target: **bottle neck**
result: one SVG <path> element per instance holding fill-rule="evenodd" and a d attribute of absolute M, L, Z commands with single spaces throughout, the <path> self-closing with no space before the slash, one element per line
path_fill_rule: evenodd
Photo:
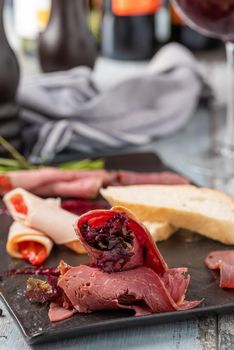
<path fill-rule="evenodd" d="M 0 16 L 4 15 L 3 14 L 4 0 L 0 0 Z"/>
<path fill-rule="evenodd" d="M 0 38 L 1 42 L 7 42 L 7 40 L 4 27 L 4 20 L 3 16 L 4 4 L 4 0 L 0 0 Z"/>
<path fill-rule="evenodd" d="M 0 0 L 0 36 L 1 34 L 4 30 L 3 21 L 3 12 L 4 4 L 4 0 Z"/>
<path fill-rule="evenodd" d="M 69 24 L 69 26 L 73 25 L 86 27 L 87 25 L 87 5 L 86 0 L 52 0 L 51 7 L 50 23 L 52 21 L 61 22 L 65 24 Z"/>
<path fill-rule="evenodd" d="M 104 9 L 105 13 L 112 13 L 112 0 L 104 0 Z"/>
<path fill-rule="evenodd" d="M 74 14 L 78 20 L 82 20 L 86 16 L 86 12 L 87 6 L 86 0 L 52 0 L 51 7 L 51 17 L 55 16 L 58 17 L 66 18 L 71 16 L 71 14 Z"/>

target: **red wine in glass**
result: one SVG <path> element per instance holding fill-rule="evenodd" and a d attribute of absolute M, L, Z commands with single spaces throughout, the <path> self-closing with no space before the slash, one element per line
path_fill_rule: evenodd
<path fill-rule="evenodd" d="M 176 0 L 177 6 L 178 4 L 180 10 L 186 18 L 186 22 L 191 26 L 195 27 L 196 31 L 201 31 L 208 36 L 212 36 L 217 37 L 225 41 L 234 41 L 234 0 Z"/>
<path fill-rule="evenodd" d="M 225 129 L 217 148 L 205 153 L 212 154 L 212 156 L 200 158 L 200 163 L 197 161 L 197 170 L 199 167 L 198 162 L 200 165 L 200 171 L 207 174 L 209 171 L 211 176 L 216 177 L 218 172 L 223 175 L 224 169 L 228 164 L 228 177 L 234 176 L 234 0 L 171 0 L 176 9 L 186 24 L 198 31 L 208 36 L 218 38 L 225 42 L 227 57 L 227 84 L 228 89 L 227 94 L 227 113 Z"/>

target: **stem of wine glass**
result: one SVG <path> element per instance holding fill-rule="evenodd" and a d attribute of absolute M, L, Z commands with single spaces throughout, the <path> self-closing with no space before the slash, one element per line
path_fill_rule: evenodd
<path fill-rule="evenodd" d="M 227 111 L 226 128 L 223 142 L 224 146 L 222 150 L 222 154 L 223 152 L 225 156 L 232 155 L 234 154 L 234 43 L 230 42 L 226 43 L 227 66 L 227 80 L 228 84 L 227 99 Z"/>

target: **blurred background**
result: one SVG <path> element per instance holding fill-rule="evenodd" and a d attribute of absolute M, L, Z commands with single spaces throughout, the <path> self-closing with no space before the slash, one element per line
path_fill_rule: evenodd
<path fill-rule="evenodd" d="M 50 16 L 54 11 L 53 28 L 47 35 L 53 46 L 57 40 L 57 45 L 62 36 L 66 34 L 66 26 L 70 26 L 74 31 L 70 32 L 71 37 L 66 37 L 67 41 L 75 40 L 75 32 L 83 30 L 84 22 L 79 20 L 79 16 L 87 15 L 87 22 L 90 30 L 96 40 L 97 52 L 99 56 L 121 61 L 144 61 L 150 59 L 160 47 L 170 42 L 178 42 L 184 45 L 202 58 L 202 52 L 211 57 L 215 54 L 216 58 L 219 50 L 222 57 L 222 45 L 220 41 L 206 37 L 196 32 L 185 25 L 170 3 L 166 0 L 163 3 L 159 0 L 150 1 L 142 7 L 137 5 L 137 1 L 95 0 L 79 0 L 75 2 L 83 3 L 84 7 L 77 15 L 77 23 L 70 23 L 65 17 L 60 15 L 60 10 L 68 12 L 73 10 L 72 6 L 67 6 L 65 1 L 58 1 L 53 6 L 57 8 L 51 9 L 51 0 L 35 0 L 31 1 L 23 0 L 5 0 L 4 15 L 4 22 L 8 40 L 17 53 L 22 69 L 23 74 L 29 75 L 41 71 L 51 71 L 59 69 L 55 64 L 52 68 L 45 65 L 38 48 L 42 41 L 41 34 L 46 30 Z M 92 62 L 84 61 L 88 65 L 93 66 Z M 57 33 L 62 26 L 62 33 Z M 86 40 L 93 40 L 89 36 Z M 47 46 L 44 51 L 49 51 Z M 70 67 L 72 66 L 72 57 Z"/>
<path fill-rule="evenodd" d="M 171 42 L 180 43 L 193 52 L 197 58 L 202 72 L 207 82 L 211 84 L 215 91 L 218 101 L 224 102 L 225 88 L 220 82 L 224 74 L 225 51 L 221 41 L 206 37 L 186 26 L 168 0 L 68 0 L 0 0 L 0 127 L 0 136 L 4 136 L 14 147 L 23 151 L 21 142 L 24 126 L 17 116 L 19 112 L 19 105 L 16 101 L 17 89 L 25 78 L 35 77 L 40 73 L 65 71 L 78 66 L 88 66 L 92 71 L 92 76 L 98 89 L 102 91 L 117 83 L 128 79 L 144 71 L 150 60 L 162 47 Z M 32 133 L 30 146 L 32 150 L 32 140 L 37 137 Z M 33 118 L 37 108 L 33 106 Z M 40 86 L 40 79 L 36 82 Z"/>

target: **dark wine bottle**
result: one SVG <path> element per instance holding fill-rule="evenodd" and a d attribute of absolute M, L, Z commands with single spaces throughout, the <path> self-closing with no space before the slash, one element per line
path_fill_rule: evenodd
<path fill-rule="evenodd" d="M 124 0 L 126 1 L 118 0 L 104 0 L 104 12 L 102 26 L 102 54 L 107 57 L 115 59 L 126 60 L 143 60 L 151 58 L 155 51 L 156 42 L 155 41 L 155 12 L 160 8 L 161 0 Z"/>
<path fill-rule="evenodd" d="M 18 62 L 14 53 L 8 42 L 5 31 L 3 21 L 3 16 L 4 0 L 0 0 L 0 103 L 12 102 L 15 98 L 16 93 L 19 81 L 19 67 Z"/>
<path fill-rule="evenodd" d="M 87 0 L 52 0 L 52 4 L 50 17 L 48 25 L 46 29 L 39 37 L 39 58 L 42 70 L 46 72 L 65 70 L 78 66 L 84 65 L 93 68 L 96 57 L 96 42 L 94 37 L 89 30 L 87 23 L 87 15 L 86 11 L 87 7 Z"/>
<path fill-rule="evenodd" d="M 217 47 L 220 46 L 220 41 L 203 35 L 194 30 L 186 25 L 182 20 L 174 8 L 170 5 L 169 5 L 171 17 L 171 41 L 175 41 L 180 43 L 187 47 L 188 48 L 193 51 L 203 51 L 212 49 Z"/>
<path fill-rule="evenodd" d="M 21 131 L 21 126 L 19 118 L 19 108 L 15 100 L 20 75 L 18 62 L 14 52 L 10 46 L 8 41 L 6 35 L 4 27 L 3 18 L 4 0 L 0 0 L 0 135 L 9 141 L 14 147 L 19 149 L 21 144 L 21 139 L 20 135 Z M 3 148 L 0 147 L 0 155 L 5 155 L 8 154 L 4 152 Z"/>

